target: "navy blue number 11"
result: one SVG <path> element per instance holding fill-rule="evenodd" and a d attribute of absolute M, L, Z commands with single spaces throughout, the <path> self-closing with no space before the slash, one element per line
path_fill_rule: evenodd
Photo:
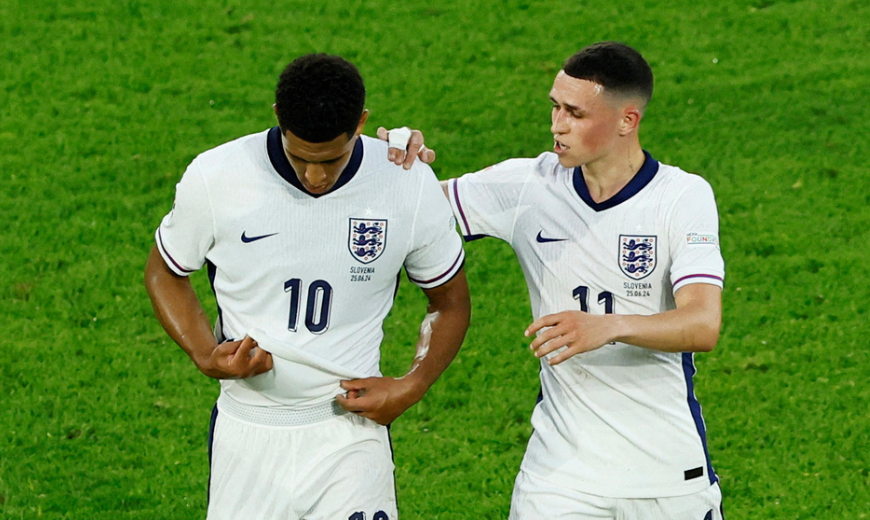
<path fill-rule="evenodd" d="M 589 305 L 588 301 L 589 293 L 589 288 L 585 286 L 578 286 L 573 291 L 573 298 L 579 301 L 581 309 L 581 311 L 589 313 Z M 604 305 L 605 314 L 614 314 L 614 297 L 612 293 L 605 291 L 598 294 L 598 305 Z"/>
<path fill-rule="evenodd" d="M 364 512 L 356 512 L 347 519 L 350 520 L 366 520 L 366 516 Z M 378 511 L 374 516 L 372 520 L 389 520 L 388 515 L 382 511 Z"/>

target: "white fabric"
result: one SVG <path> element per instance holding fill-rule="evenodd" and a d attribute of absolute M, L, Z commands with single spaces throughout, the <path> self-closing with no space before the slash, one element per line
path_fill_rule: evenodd
<path fill-rule="evenodd" d="M 317 198 L 296 188 L 278 174 L 268 155 L 266 131 L 241 138 L 201 154 L 193 161 L 178 184 L 173 208 L 156 232 L 159 250 L 167 264 L 179 275 L 186 275 L 208 263 L 220 312 L 219 337 L 241 340 L 248 331 L 257 328 L 278 342 L 293 346 L 297 351 L 361 376 L 378 376 L 382 323 L 391 307 L 402 266 L 411 280 L 422 288 L 432 288 L 447 282 L 461 267 L 464 256 L 452 213 L 430 168 L 418 161 L 409 172 L 387 160 L 387 143 L 362 136 L 363 156 L 357 173 L 345 185 Z M 299 387 L 291 366 L 279 361 L 278 371 L 259 380 L 222 380 L 222 391 L 243 404 L 263 406 L 309 406 L 330 398 L 326 393 Z M 381 240 L 374 258 L 366 257 L 364 263 L 354 253 L 354 240 L 366 240 L 353 231 L 367 222 L 381 225 Z"/>
<path fill-rule="evenodd" d="M 220 409 L 236 418 L 249 423 L 267 426 L 285 427 L 309 425 L 328 420 L 347 413 L 335 399 L 322 404 L 313 406 L 293 408 L 285 407 L 271 407 L 248 405 L 236 401 L 226 394 L 221 394 L 218 399 L 217 405 Z"/>
<path fill-rule="evenodd" d="M 611 498 L 588 494 L 556 485 L 521 471 L 517 477 L 511 500 L 510 520 L 723 520 L 721 491 L 717 483 L 693 494 L 675 497 L 634 499 L 630 498 Z"/>
<path fill-rule="evenodd" d="M 340 386 L 340 381 L 367 377 L 366 374 L 348 369 L 338 364 L 306 352 L 289 343 L 278 341 L 258 329 L 252 329 L 246 334 L 257 341 L 259 347 L 272 354 L 273 369 L 260 375 L 245 379 L 246 385 L 272 401 L 293 407 L 294 409 L 312 407 L 333 401 L 336 395 L 346 393 Z"/>
<path fill-rule="evenodd" d="M 239 420 L 221 410 L 219 404 L 213 439 L 208 513 L 207 520 L 327 520 L 364 519 L 394 520 L 398 519 L 390 444 L 386 428 L 359 416 L 348 414 L 306 427 L 281 428 L 250 424 Z"/>
<path fill-rule="evenodd" d="M 509 242 L 518 257 L 526 279 L 534 318 L 562 311 L 587 308 L 587 312 L 649 315 L 675 308 L 674 291 L 687 284 L 700 282 L 723 286 L 724 267 L 718 244 L 718 218 L 712 190 L 702 178 L 647 159 L 654 175 L 644 187 L 613 207 L 595 209 L 582 199 L 574 184 L 574 171 L 560 167 L 556 154 L 546 153 L 535 159 L 515 159 L 448 182 L 449 198 L 463 234 L 470 238 L 486 234 Z M 574 357 L 556 366 L 541 362 L 542 402 L 535 408 L 532 419 L 534 430 L 522 466 L 523 470 L 566 487 L 601 496 L 636 498 L 685 495 L 705 489 L 713 480 L 706 451 L 704 425 L 690 385 L 694 367 L 691 354 L 665 353 L 619 343 Z M 631 256 L 621 240 L 652 236 L 654 265 L 632 275 L 642 263 L 624 261 Z"/>

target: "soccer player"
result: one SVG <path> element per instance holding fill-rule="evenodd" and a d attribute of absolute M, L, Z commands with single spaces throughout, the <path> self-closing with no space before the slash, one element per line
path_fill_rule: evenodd
<path fill-rule="evenodd" d="M 176 189 L 174 207 L 156 230 L 156 242 L 146 266 L 146 285 L 160 323 L 204 375 L 220 380 L 220 394 L 211 421 L 208 519 L 396 520 L 397 516 L 393 465 L 387 425 L 420 399 L 456 355 L 468 325 L 470 303 L 463 267 L 464 255 L 451 210 L 428 166 L 416 164 L 407 172 L 387 160 L 387 144 L 361 135 L 367 116 L 364 84 L 355 66 L 338 57 L 319 54 L 297 58 L 281 73 L 276 92 L 277 127 L 226 143 L 198 156 L 188 167 Z M 401 378 L 382 377 L 379 371 L 382 324 L 393 302 L 402 267 L 428 298 L 428 312 L 422 322 L 413 367 Z M 214 332 L 187 277 L 206 264 L 219 310 Z"/>
<path fill-rule="evenodd" d="M 718 216 L 713 193 L 706 180 L 655 160 L 639 143 L 638 129 L 654 88 L 650 66 L 636 50 L 616 42 L 603 42 L 586 47 L 566 61 L 551 87 L 553 150 L 532 159 L 512 159 L 478 172 L 442 183 L 466 240 L 488 236 L 508 241 L 518 256 L 527 282 L 534 319 L 524 334 L 536 335 L 530 347 L 541 360 L 541 397 L 532 414 L 533 431 L 513 492 L 510 519 L 633 519 L 704 520 L 721 519 L 721 492 L 707 450 L 705 425 L 693 389 L 694 353 L 713 350 L 719 336 L 724 265 L 718 240 Z"/>

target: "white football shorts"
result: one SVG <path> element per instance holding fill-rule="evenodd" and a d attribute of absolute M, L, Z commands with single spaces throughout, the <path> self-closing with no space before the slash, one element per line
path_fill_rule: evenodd
<path fill-rule="evenodd" d="M 218 408 L 211 444 L 211 468 L 207 520 L 394 520 L 398 519 L 392 453 L 387 428 L 365 418 L 348 413 L 303 426 L 268 426 L 242 420 Z"/>
<path fill-rule="evenodd" d="M 607 498 L 559 487 L 534 475 L 520 471 L 513 492 L 509 520 L 695 520 L 723 520 L 721 491 L 717 483 L 697 493 L 682 496 L 651 499 Z"/>

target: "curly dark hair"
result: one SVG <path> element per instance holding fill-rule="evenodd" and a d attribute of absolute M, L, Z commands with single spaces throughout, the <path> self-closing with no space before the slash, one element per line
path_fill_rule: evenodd
<path fill-rule="evenodd" d="M 295 136 L 312 143 L 329 142 L 345 132 L 350 137 L 354 134 L 363 112 L 365 103 L 365 89 L 361 75 L 355 66 L 341 57 L 324 54 L 307 54 L 292 61 L 280 75 L 276 91 L 276 109 L 279 125 L 282 131 L 290 130 Z"/>
<path fill-rule="evenodd" d="M 653 76 L 650 66 L 638 51 L 622 43 L 610 41 L 596 43 L 585 47 L 565 61 L 562 68 L 567 75 L 579 79 L 587 80 L 602 85 L 606 91 L 619 95 L 628 95 L 641 97 L 645 105 L 651 100 L 653 89 Z"/>

